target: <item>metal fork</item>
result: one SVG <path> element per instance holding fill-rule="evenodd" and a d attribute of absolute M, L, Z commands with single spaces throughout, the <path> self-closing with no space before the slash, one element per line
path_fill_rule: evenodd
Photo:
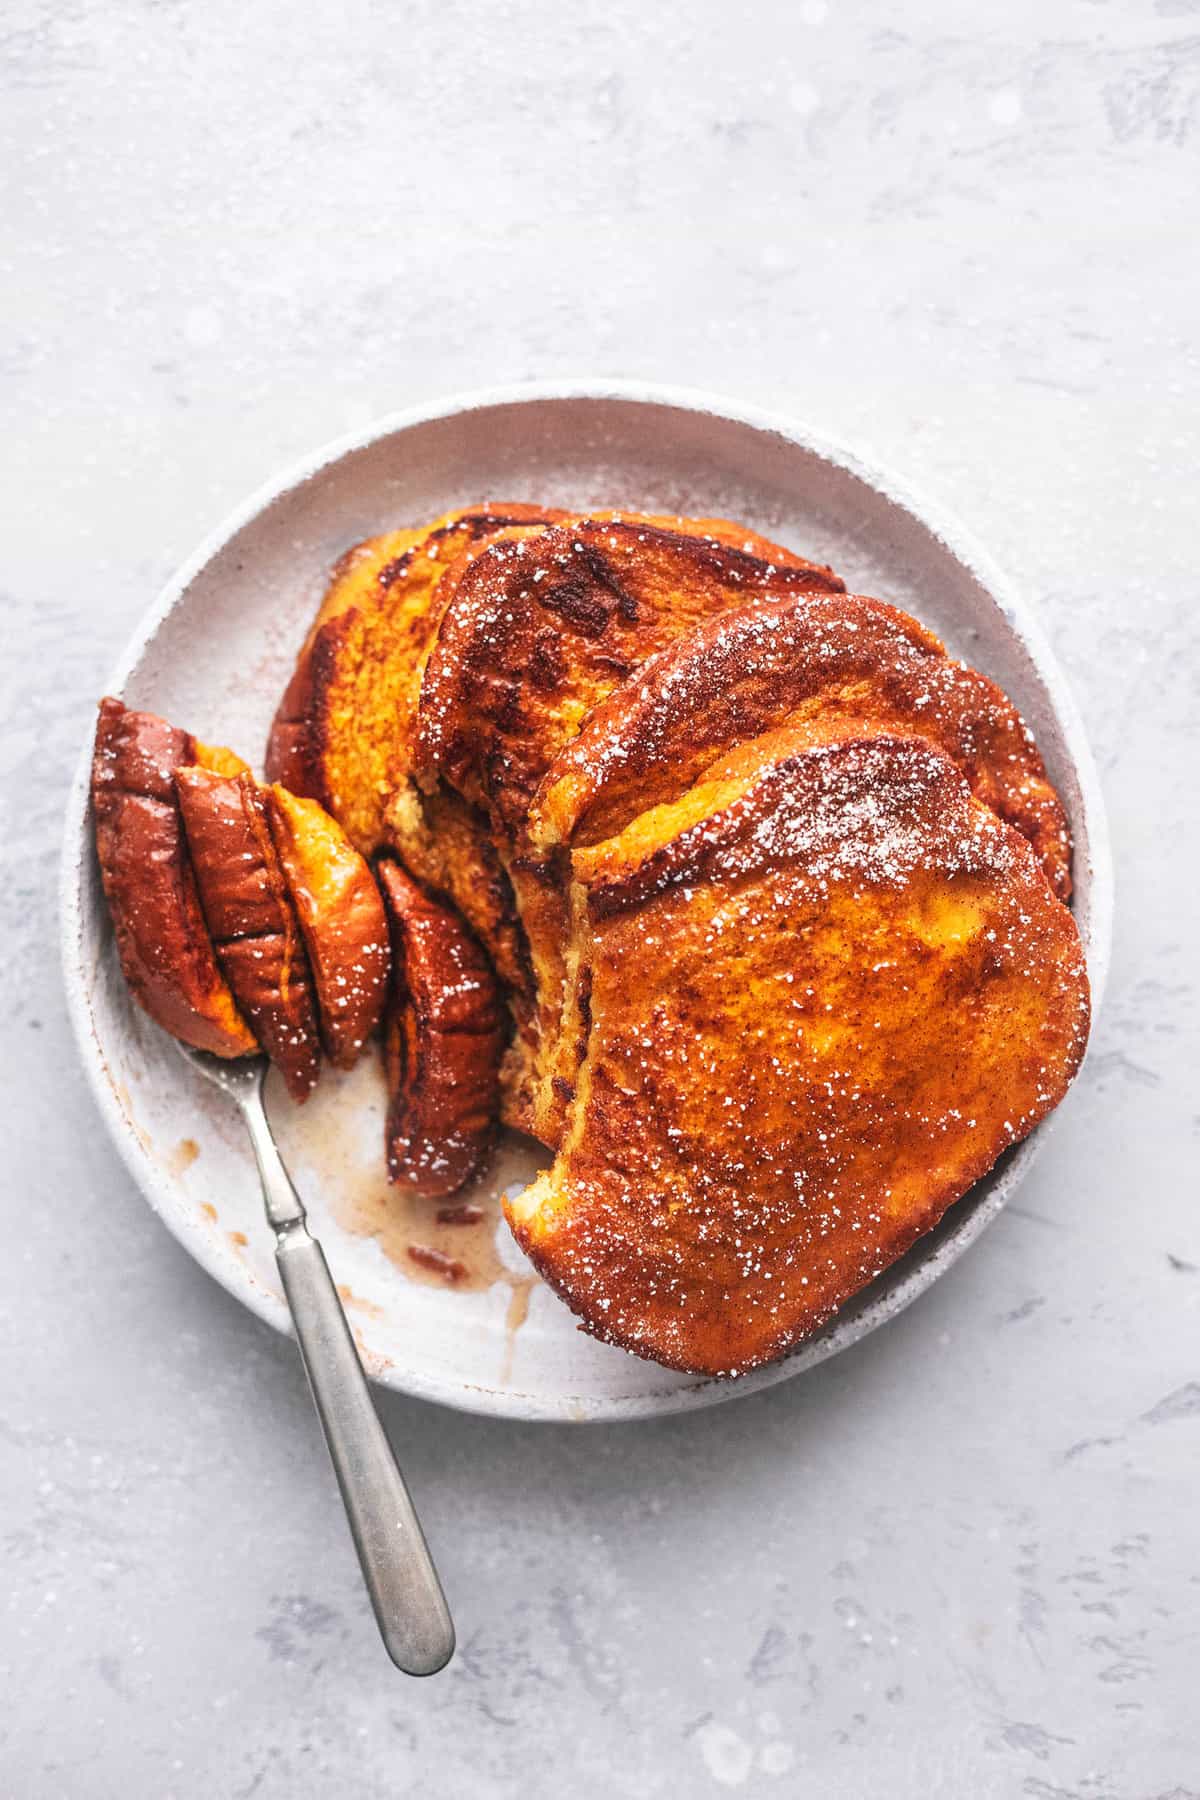
<path fill-rule="evenodd" d="M 267 1218 L 276 1235 L 276 1259 L 309 1383 L 382 1639 L 395 1666 L 412 1675 L 431 1675 L 447 1665 L 455 1646 L 453 1622 L 413 1504 L 374 1406 L 354 1341 L 320 1244 L 307 1229 L 305 1209 L 280 1158 L 265 1111 L 262 1090 L 268 1066 L 265 1056 L 225 1061 L 180 1044 L 187 1061 L 237 1103 L 247 1124 L 259 1172 Z"/>

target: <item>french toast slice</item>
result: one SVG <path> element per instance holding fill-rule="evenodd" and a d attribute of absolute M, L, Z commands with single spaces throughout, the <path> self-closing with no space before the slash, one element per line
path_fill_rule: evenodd
<path fill-rule="evenodd" d="M 532 979 L 509 879 L 491 838 L 486 814 L 466 802 L 452 787 L 439 781 L 426 790 L 400 775 L 410 759 L 396 756 L 391 763 L 393 787 L 383 805 L 383 840 L 422 884 L 449 897 L 487 950 L 505 986 L 519 995 L 529 991 Z M 730 520 L 615 513 L 597 515 L 597 522 L 617 520 L 657 526 L 731 547 L 770 563 L 807 569 L 810 565 L 794 553 Z M 481 531 L 475 514 L 464 515 L 452 543 L 465 543 L 453 562 L 443 549 L 439 553 L 446 570 L 437 589 L 437 607 L 443 611 L 453 606 L 459 583 L 474 557 L 494 542 L 511 542 L 537 531 L 533 522 L 500 525 L 500 517 L 512 522 L 522 510 L 514 503 L 486 516 L 499 527 L 491 534 Z M 545 524 L 565 521 L 565 515 L 546 508 L 539 516 Z"/>
<path fill-rule="evenodd" d="M 842 592 L 843 584 L 829 568 L 780 550 L 772 562 L 717 538 L 716 529 L 739 534 L 740 528 L 717 521 L 686 522 L 682 531 L 634 517 L 610 516 L 548 528 L 518 542 L 495 542 L 457 572 L 420 688 L 415 773 L 426 790 L 448 785 L 481 815 L 512 887 L 531 972 L 517 1006 L 518 1028 L 505 1072 L 506 1117 L 554 1143 L 554 1106 L 541 1103 L 546 1086 L 540 1045 L 552 1035 L 562 1000 L 565 912 L 560 872 L 530 844 L 525 827 L 529 806 L 548 767 L 597 704 L 647 658 L 688 628 L 757 594 L 783 598 L 798 591 Z"/>
<path fill-rule="evenodd" d="M 312 976 L 321 1041 L 329 1060 L 338 1068 L 351 1068 L 380 1018 L 386 994 L 390 964 L 388 927 L 383 902 L 369 866 L 330 815 L 314 800 L 293 795 L 279 783 L 264 791 L 274 844 L 307 951 Z"/>
<path fill-rule="evenodd" d="M 264 762 L 267 781 L 278 782 L 300 796 L 314 798 L 329 809 L 333 803 L 328 740 L 337 730 L 328 713 L 343 658 L 354 670 L 365 633 L 359 623 L 362 612 L 373 613 L 413 549 L 420 543 L 425 527 L 390 531 L 349 547 L 334 564 L 319 608 L 297 656 L 296 663 L 272 721 Z"/>
<path fill-rule="evenodd" d="M 481 1171 L 494 1142 L 497 1128 L 499 1062 L 506 1032 L 502 999 L 486 956 L 452 910 L 425 892 L 397 862 L 384 856 L 376 866 L 391 925 L 393 975 L 385 1022 L 384 1042 L 389 1101 L 386 1131 L 390 1180 L 426 1198 L 446 1198 Z"/>
<path fill-rule="evenodd" d="M 189 733 L 152 714 L 129 709 L 110 696 L 100 703 L 93 758 L 91 788 L 97 855 L 122 970 L 133 996 L 146 1013 L 181 1042 L 227 1059 L 255 1053 L 258 1045 L 221 970 L 201 908 L 172 778 L 178 763 L 220 759 L 233 753 L 206 749 Z"/>
<path fill-rule="evenodd" d="M 260 1044 L 280 1070 L 293 1100 L 304 1101 L 316 1083 L 319 1067 L 319 1035 L 311 974 L 298 919 L 275 845 L 265 794 L 249 774 L 223 775 L 196 765 L 175 768 L 174 780 L 203 911 L 225 977 Z"/>
<path fill-rule="evenodd" d="M 501 1061 L 500 1116 L 507 1126 L 530 1134 L 534 1131 L 533 1078 L 537 1050 L 532 975 L 525 938 L 516 911 L 512 885 L 481 812 L 442 782 L 426 793 L 410 780 L 394 792 L 388 807 L 388 842 L 405 866 L 428 891 L 442 896 L 466 922 L 486 953 L 504 989 L 512 1024 L 510 1039 Z"/>
<path fill-rule="evenodd" d="M 644 664 L 637 675 L 594 709 L 579 733 L 556 758 L 534 799 L 529 834 L 538 850 L 587 845 L 614 835 L 639 814 L 682 794 L 731 748 L 775 730 L 836 711 L 849 734 L 859 724 L 915 731 L 941 746 L 962 770 L 975 794 L 1030 840 L 1059 899 L 1070 896 L 1070 837 L 1065 812 L 1030 733 L 1004 692 L 981 673 L 948 658 L 940 641 L 911 617 L 886 603 L 863 597 L 796 594 L 779 601 L 755 604 L 704 622 Z"/>
<path fill-rule="evenodd" d="M 518 838 L 545 768 L 595 705 L 652 654 L 694 624 L 758 595 L 783 596 L 798 591 L 844 592 L 844 583 L 826 567 L 795 558 L 786 568 L 707 537 L 623 516 L 551 527 L 526 540 L 493 543 L 461 570 L 421 681 L 415 766 L 419 777 L 440 776 L 469 801 L 486 806 L 489 817 L 510 839 Z"/>
<path fill-rule="evenodd" d="M 278 709 L 267 746 L 266 774 L 293 792 L 319 801 L 341 824 L 355 847 L 368 856 L 384 843 L 384 810 L 389 794 L 406 779 L 420 677 L 440 619 L 439 587 L 444 574 L 457 558 L 498 533 L 539 526 L 563 515 L 518 503 L 481 506 L 448 514 L 431 525 L 388 533 L 355 546 L 340 559 Z"/>
<path fill-rule="evenodd" d="M 1083 1055 L 1089 1020 L 1088 982 L 1077 930 L 1024 838 L 975 797 L 952 760 L 929 741 L 881 731 L 828 740 L 817 726 L 776 761 L 709 781 L 633 820 L 618 837 L 573 853 L 574 956 L 587 1040 L 555 1165 L 505 1208 L 517 1240 L 591 1333 L 673 1368 L 711 1375 L 733 1375 L 780 1355 L 814 1330 L 905 1250 L 1060 1101 Z"/>

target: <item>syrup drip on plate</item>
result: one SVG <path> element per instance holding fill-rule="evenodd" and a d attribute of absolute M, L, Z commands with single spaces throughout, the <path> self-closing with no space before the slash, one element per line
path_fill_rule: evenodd
<path fill-rule="evenodd" d="M 531 1293 L 540 1280 L 515 1248 L 500 1209 L 505 1189 L 525 1186 L 551 1158 L 541 1146 L 516 1134 L 504 1133 L 489 1168 L 477 1182 L 448 1200 L 426 1200 L 389 1183 L 386 1172 L 383 1122 L 387 1099 L 377 1058 L 368 1054 L 350 1075 L 325 1070 L 315 1092 L 303 1107 L 293 1106 L 272 1079 L 268 1110 L 281 1152 L 305 1198 L 321 1193 L 336 1224 L 351 1235 L 374 1238 L 396 1272 L 405 1280 L 453 1295 L 483 1292 L 500 1283 L 510 1289 L 502 1381 L 511 1375 L 515 1335 L 528 1315 Z M 378 1310 L 374 1304 L 349 1293 L 343 1297 L 353 1310 Z"/>

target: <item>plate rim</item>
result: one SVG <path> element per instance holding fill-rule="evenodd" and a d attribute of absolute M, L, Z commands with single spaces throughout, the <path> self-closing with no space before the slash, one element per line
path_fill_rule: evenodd
<path fill-rule="evenodd" d="M 1091 988 L 1093 1041 L 1109 967 L 1113 910 L 1112 856 L 1103 790 L 1079 709 L 1035 610 L 956 516 L 883 466 L 799 419 L 693 387 L 622 379 L 577 377 L 468 389 L 382 415 L 355 431 L 328 441 L 279 470 L 209 530 L 141 615 L 102 691 L 119 694 L 153 637 L 197 577 L 230 540 L 276 501 L 332 465 L 390 436 L 438 421 L 504 406 L 558 402 L 624 402 L 697 414 L 769 434 L 843 469 L 914 519 L 969 572 L 1000 607 L 1044 684 L 1070 756 L 1088 826 L 1090 872 L 1087 965 Z M 393 1362 L 371 1377 L 393 1391 L 471 1413 L 527 1421 L 602 1423 L 686 1412 L 768 1388 L 838 1354 L 905 1310 L 965 1253 L 1003 1208 L 1045 1141 L 1056 1112 L 1024 1140 L 987 1196 L 893 1286 L 785 1357 L 734 1380 L 701 1379 L 682 1387 L 625 1398 L 548 1397 L 419 1375 Z M 249 1311 L 285 1335 L 294 1336 L 285 1304 L 222 1257 L 190 1211 L 180 1207 L 121 1106 L 94 1023 L 82 953 L 84 866 L 92 844 L 87 830 L 92 742 L 90 732 L 80 753 L 65 812 L 59 887 L 60 948 L 68 1013 L 85 1076 L 105 1127 L 137 1189 L 169 1231 L 198 1264 Z"/>

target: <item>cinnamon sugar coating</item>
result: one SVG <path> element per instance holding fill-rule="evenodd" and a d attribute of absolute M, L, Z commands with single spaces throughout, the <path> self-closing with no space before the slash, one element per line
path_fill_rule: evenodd
<path fill-rule="evenodd" d="M 368 865 L 329 814 L 315 801 L 293 795 L 278 783 L 264 792 L 274 843 L 302 934 L 313 978 L 321 1040 L 328 1058 L 336 1067 L 351 1068 L 379 1021 L 386 995 L 390 963 L 388 928 L 383 902 Z"/>
<path fill-rule="evenodd" d="M 303 1102 L 316 1083 L 319 1063 L 319 1039 L 311 973 L 299 925 L 274 843 L 264 794 L 250 775 L 223 776 L 199 766 L 177 768 L 174 778 L 203 909 L 221 967 L 262 1048 L 279 1067 L 292 1097 Z"/>
<path fill-rule="evenodd" d="M 974 798 L 954 763 L 933 745 L 907 736 L 866 735 L 809 746 L 635 821 L 622 836 L 574 855 L 581 937 L 575 985 L 583 999 L 581 1056 L 562 1146 L 553 1168 L 506 1208 L 519 1242 L 592 1333 L 677 1369 L 733 1375 L 779 1355 L 814 1330 L 908 1247 L 1060 1101 L 1084 1052 L 1089 988 L 1077 930 L 1023 838 Z"/>
<path fill-rule="evenodd" d="M 707 621 L 658 654 L 594 710 L 550 768 L 535 798 L 529 832 L 540 846 L 592 844 L 621 830 L 638 813 L 680 795 L 734 747 L 768 732 L 813 718 L 838 718 L 849 734 L 865 723 L 916 733 L 939 745 L 961 768 L 976 795 L 1030 839 L 1059 898 L 1070 897 L 1070 840 L 1065 814 L 1030 732 L 1006 695 L 987 677 L 947 657 L 940 642 L 913 618 L 876 599 L 803 593 L 762 601 Z"/>
<path fill-rule="evenodd" d="M 387 1154 L 391 1179 L 426 1197 L 444 1199 L 481 1171 L 493 1146 L 497 1126 L 499 1063 L 506 1033 L 502 1000 L 486 956 L 451 909 L 425 892 L 393 859 L 382 858 L 377 870 L 391 925 L 393 977 L 385 1022 L 385 1057 L 388 1080 Z"/>
<path fill-rule="evenodd" d="M 122 969 L 136 1002 L 168 1032 L 191 1046 L 229 1059 L 250 1054 L 258 1047 L 220 967 L 200 905 L 172 779 L 176 764 L 196 760 L 197 740 L 153 714 L 129 710 L 116 698 L 101 701 L 94 748 L 91 787 L 97 855 Z"/>
<path fill-rule="evenodd" d="M 729 539 L 771 548 L 724 521 L 677 521 L 677 530 L 636 516 L 581 520 L 539 532 L 521 542 L 496 542 L 460 571 L 421 685 L 415 769 L 424 786 L 449 785 L 484 815 L 492 842 L 511 883 L 532 977 L 519 1008 L 510 1089 L 531 1098 L 532 1129 L 552 1144 L 556 1135 L 555 1109 L 548 1100 L 546 1048 L 553 1040 L 563 989 L 564 896 L 557 871 L 530 844 L 525 827 L 530 804 L 553 758 L 579 729 L 590 711 L 650 656 L 686 630 L 754 595 L 841 590 L 843 585 L 830 569 L 788 552 L 786 564 L 767 561 Z"/>

